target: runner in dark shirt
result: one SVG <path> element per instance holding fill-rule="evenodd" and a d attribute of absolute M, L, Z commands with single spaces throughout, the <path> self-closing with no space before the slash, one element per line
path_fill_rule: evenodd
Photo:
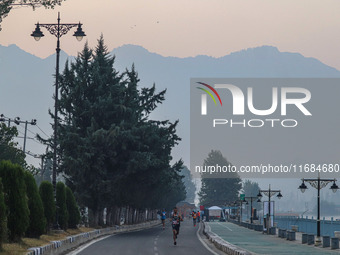
<path fill-rule="evenodd" d="M 180 223 L 180 222 L 182 219 L 180 215 L 179 215 L 176 206 L 173 210 L 171 221 L 173 233 L 174 246 L 175 245 L 178 243 L 176 241 L 178 233 L 179 233 Z"/>

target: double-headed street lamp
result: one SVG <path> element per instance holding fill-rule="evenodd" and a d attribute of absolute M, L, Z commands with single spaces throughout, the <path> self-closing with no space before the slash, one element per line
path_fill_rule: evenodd
<path fill-rule="evenodd" d="M 277 194 L 277 198 L 280 199 L 283 197 L 281 193 L 281 190 L 273 190 L 272 191 L 271 186 L 269 183 L 269 189 L 267 190 L 259 190 L 259 192 L 257 196 L 259 200 L 262 198 L 262 193 L 268 197 L 268 216 L 269 216 L 267 220 L 267 230 L 269 233 L 269 227 L 271 227 L 271 197 Z"/>
<path fill-rule="evenodd" d="M 59 69 L 60 47 L 60 38 L 64 35 L 68 33 L 70 29 L 77 26 L 77 30 L 74 32 L 73 36 L 75 36 L 78 41 L 81 41 L 85 34 L 82 30 L 82 23 L 60 23 L 60 14 L 58 11 L 58 16 L 57 23 L 41 24 L 37 23 L 35 31 L 32 32 L 31 36 L 38 42 L 44 35 L 40 28 L 41 27 L 45 28 L 53 35 L 57 37 L 56 60 L 56 65 L 55 98 L 55 102 L 54 125 L 54 129 L 53 152 L 53 167 L 52 182 L 55 192 L 56 188 L 56 183 L 57 161 L 57 132 L 58 120 L 57 116 L 58 110 L 58 97 Z"/>
<path fill-rule="evenodd" d="M 312 179 L 302 179 L 302 183 L 299 187 L 300 190 L 303 194 L 307 188 L 308 189 L 304 182 L 308 183 L 317 190 L 317 237 L 315 245 L 320 245 L 321 241 L 320 235 L 321 237 L 320 212 L 320 190 L 325 187 L 330 183 L 333 182 L 332 186 L 330 188 L 334 193 L 339 189 L 338 185 L 336 183 L 337 179 L 321 179 L 319 173 L 318 178 Z"/>

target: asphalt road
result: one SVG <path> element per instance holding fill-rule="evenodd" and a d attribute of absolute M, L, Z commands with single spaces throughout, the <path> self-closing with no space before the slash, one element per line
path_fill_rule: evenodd
<path fill-rule="evenodd" d="M 205 240 L 200 241 L 197 234 L 198 226 L 197 224 L 194 228 L 190 219 L 183 221 L 181 224 L 180 233 L 179 233 L 176 247 L 173 243 L 172 234 L 172 230 L 169 222 L 168 221 L 165 230 L 164 230 L 159 226 L 144 230 L 133 232 L 114 235 L 92 244 L 84 249 L 84 247 L 77 251 L 71 253 L 71 254 L 84 255 L 145 255 L 199 255 L 223 254 L 213 247 Z M 207 248 L 208 245 L 211 248 Z"/>

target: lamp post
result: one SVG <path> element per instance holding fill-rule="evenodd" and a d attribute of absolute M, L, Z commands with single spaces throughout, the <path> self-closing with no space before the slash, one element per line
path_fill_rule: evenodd
<path fill-rule="evenodd" d="M 333 182 L 333 184 L 330 188 L 334 193 L 339 189 L 338 185 L 336 183 L 337 179 L 322 179 L 320 178 L 320 174 L 319 172 L 318 177 L 319 178 L 311 179 L 302 179 L 302 183 L 299 187 L 300 190 L 303 194 L 307 188 L 308 189 L 304 182 L 308 183 L 317 190 L 317 236 L 315 244 L 317 246 L 321 244 L 321 234 L 320 215 L 320 190 L 325 187 L 330 183 Z"/>
<path fill-rule="evenodd" d="M 41 27 L 45 28 L 53 35 L 57 37 L 56 57 L 56 61 L 55 94 L 55 101 L 54 124 L 54 128 L 53 151 L 53 165 L 52 182 L 54 189 L 54 193 L 56 190 L 56 183 L 57 161 L 57 130 L 58 120 L 57 116 L 58 110 L 58 101 L 59 69 L 60 47 L 60 38 L 64 35 L 68 33 L 70 29 L 77 26 L 77 30 L 74 32 L 73 36 L 75 36 L 78 41 L 81 41 L 85 34 L 82 30 L 82 23 L 60 23 L 60 14 L 58 11 L 58 16 L 57 23 L 43 24 L 36 23 L 35 31 L 32 32 L 31 36 L 38 42 L 44 35 L 40 28 Z"/>
<path fill-rule="evenodd" d="M 257 197 L 246 197 L 244 198 L 250 200 L 251 209 L 250 220 L 251 225 L 253 222 L 253 200 L 255 201 L 256 198 L 257 200 L 257 202 L 261 202 L 261 200 Z M 248 201 L 246 201 L 246 204 L 248 204 Z"/>
<path fill-rule="evenodd" d="M 239 212 L 240 210 L 239 222 L 242 222 L 242 207 L 243 203 L 247 202 L 241 199 L 239 200 L 238 200 L 234 202 L 234 206 L 237 206 L 239 202 L 239 209 L 240 207 Z"/>
<path fill-rule="evenodd" d="M 259 190 L 259 192 L 257 196 L 259 200 L 262 198 L 262 193 L 268 197 L 268 213 L 269 217 L 267 221 L 267 233 L 269 233 L 269 227 L 271 227 L 271 197 L 277 194 L 277 198 L 281 199 L 283 197 L 281 193 L 281 190 L 273 190 L 272 191 L 271 186 L 269 183 L 269 189 L 267 190 Z"/>

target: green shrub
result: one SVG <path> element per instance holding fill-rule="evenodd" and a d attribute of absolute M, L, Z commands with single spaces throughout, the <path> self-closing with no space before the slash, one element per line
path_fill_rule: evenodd
<path fill-rule="evenodd" d="M 68 225 L 69 228 L 77 228 L 78 223 L 79 225 L 80 217 L 80 212 L 78 207 L 74 196 L 72 190 L 68 187 L 66 187 L 66 203 L 68 214 L 69 214 Z"/>
<path fill-rule="evenodd" d="M 0 179 L 0 249 L 2 248 L 2 244 L 7 238 L 7 214 L 5 202 L 4 198 L 3 187 L 1 177 Z"/>
<path fill-rule="evenodd" d="M 54 199 L 53 186 L 50 182 L 46 181 L 44 181 L 40 184 L 39 191 L 42 202 L 44 210 L 45 217 L 47 222 L 47 229 L 49 230 L 52 226 L 54 222 L 55 218 L 56 210 Z"/>
<path fill-rule="evenodd" d="M 30 212 L 30 223 L 28 228 L 26 232 L 26 236 L 33 237 L 38 237 L 43 234 L 46 230 L 46 219 L 44 213 L 44 209 L 42 201 L 35 180 L 33 176 L 30 172 L 26 171 L 25 173 L 25 177 L 26 189 L 28 200 L 28 205 Z"/>
<path fill-rule="evenodd" d="M 29 225 L 29 211 L 27 198 L 26 193 L 26 187 L 24 177 L 24 170 L 18 165 L 13 164 L 9 161 L 2 161 L 0 164 L 0 176 L 2 180 L 4 191 L 5 204 L 8 210 L 7 223 L 8 232 L 10 241 L 18 241 L 23 236 L 27 229 Z"/>
<path fill-rule="evenodd" d="M 66 203 L 66 192 L 64 183 L 60 182 L 58 182 L 56 186 L 56 199 L 57 213 L 58 221 L 60 228 L 66 230 L 68 226 L 68 213 Z"/>

